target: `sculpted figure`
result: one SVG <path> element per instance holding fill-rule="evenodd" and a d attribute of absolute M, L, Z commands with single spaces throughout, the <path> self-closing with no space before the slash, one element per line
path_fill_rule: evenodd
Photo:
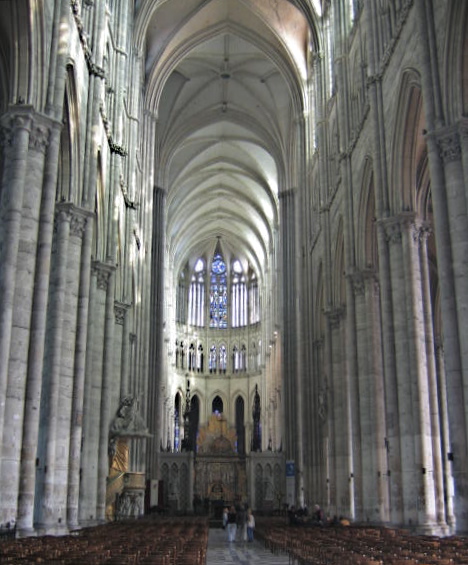
<path fill-rule="evenodd" d="M 143 420 L 138 412 L 138 401 L 136 397 L 130 396 L 126 396 L 122 400 L 115 417 L 110 426 L 110 436 L 148 436 L 148 430 Z"/>

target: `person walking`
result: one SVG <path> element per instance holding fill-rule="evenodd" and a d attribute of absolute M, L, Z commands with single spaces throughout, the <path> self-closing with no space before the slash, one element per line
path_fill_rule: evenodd
<path fill-rule="evenodd" d="M 254 516 L 251 509 L 249 508 L 247 512 L 247 534 L 248 542 L 253 542 L 254 538 L 255 520 Z"/>
<path fill-rule="evenodd" d="M 234 506 L 231 506 L 228 515 L 228 521 L 227 525 L 228 533 L 228 541 L 231 542 L 235 542 L 237 529 L 236 517 L 236 511 Z"/>

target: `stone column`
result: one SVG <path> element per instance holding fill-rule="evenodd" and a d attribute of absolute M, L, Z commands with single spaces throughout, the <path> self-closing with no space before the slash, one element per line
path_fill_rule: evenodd
<path fill-rule="evenodd" d="M 466 287 L 463 283 L 466 267 L 466 251 L 467 247 L 466 232 L 467 221 L 466 168 L 464 177 L 460 157 L 459 133 L 456 126 L 446 129 L 444 115 L 434 15 L 432 3 L 421 0 L 415 0 L 421 45 L 421 73 L 425 121 L 428 132 L 426 136 L 433 206 L 438 270 L 440 285 L 447 394 L 449 407 L 450 437 L 451 444 L 449 450 L 457 495 L 454 501 L 457 530 L 466 531 L 468 527 L 468 439 L 466 412 L 468 400 L 464 391 L 467 384 L 467 342 L 462 336 L 466 335 L 467 317 Z"/>
<path fill-rule="evenodd" d="M 34 278 L 34 291 L 31 318 L 31 335 L 29 344 L 21 454 L 20 461 L 17 529 L 21 536 L 31 534 L 33 530 L 33 519 L 36 476 L 36 464 L 43 367 L 45 344 L 45 334 L 47 315 L 47 305 L 49 289 L 51 254 L 55 200 L 56 177 L 62 124 L 41 116 L 41 120 L 51 128 L 43 178 L 36 264 Z"/>
<path fill-rule="evenodd" d="M 448 534 L 445 513 L 443 468 L 442 453 L 442 448 L 439 405 L 440 406 L 435 353 L 434 323 L 432 309 L 430 270 L 427 245 L 427 240 L 431 230 L 427 225 L 421 225 L 419 232 L 419 251 L 421 270 L 422 296 L 424 315 L 424 325 L 428 379 L 430 411 L 430 418 L 432 445 L 436 512 L 437 523 L 441 529 L 440 534 Z"/>
<path fill-rule="evenodd" d="M 162 188 L 154 187 L 153 198 L 153 237 L 151 273 L 151 299 L 150 310 L 152 314 L 152 323 L 150 329 L 148 387 L 148 407 L 147 411 L 149 428 L 154 437 L 148 441 L 147 462 L 147 468 L 151 470 L 153 480 L 159 477 L 158 455 L 161 443 L 166 444 L 166 431 L 163 425 L 163 400 L 162 396 L 163 370 L 164 365 L 162 358 L 164 354 L 163 332 L 164 280 L 164 268 L 165 246 L 164 225 L 166 194 Z"/>
<path fill-rule="evenodd" d="M 44 383 L 41 423 L 45 428 L 39 451 L 40 465 L 42 473 L 41 496 L 38 520 L 38 527 L 41 533 L 47 533 L 57 526 L 62 517 L 57 515 L 56 492 L 56 461 L 58 428 L 59 420 L 60 383 L 63 346 L 63 331 L 65 300 L 67 289 L 67 264 L 70 235 L 70 227 L 71 217 L 63 207 L 58 209 L 56 219 L 57 227 L 56 246 L 54 264 L 54 272 L 51 278 L 51 290 L 49 298 L 53 301 L 54 308 L 50 312 L 48 327 L 48 335 L 47 360 L 45 364 Z"/>
<path fill-rule="evenodd" d="M 114 370 L 113 357 L 115 319 L 114 306 L 115 282 L 115 268 L 111 265 L 105 265 L 108 273 L 107 282 L 105 308 L 102 379 L 100 412 L 98 464 L 97 505 L 96 514 L 99 521 L 105 521 L 107 479 L 109 468 L 108 456 L 109 430 L 111 419 L 111 408 L 112 386 Z"/>
<path fill-rule="evenodd" d="M 467 291 L 465 282 L 466 274 L 466 259 L 468 251 L 468 241 L 466 236 L 468 232 L 465 190 L 461 160 L 461 148 L 459 134 L 456 127 L 439 130 L 428 135 L 429 160 L 431 167 L 431 181 L 434 174 L 433 193 L 439 278 L 441 283 L 442 313 L 444 332 L 444 343 L 449 411 L 451 447 L 453 462 L 452 469 L 457 495 L 454 500 L 457 530 L 464 531 L 468 526 L 468 429 L 468 421 L 466 417 L 468 399 L 464 393 L 468 382 L 468 342 L 462 337 L 467 335 L 468 327 L 467 311 L 468 307 Z"/>
<path fill-rule="evenodd" d="M 450 440 L 449 417 L 449 412 L 447 398 L 447 387 L 445 369 L 444 351 L 441 338 L 435 338 L 437 373 L 439 381 L 439 399 L 440 413 L 442 432 L 442 461 L 444 477 L 445 505 L 445 518 L 452 534 L 455 530 L 454 499 L 455 494 L 454 489 L 454 483 L 452 473 L 452 465 L 453 455 L 450 451 L 451 445 Z"/>
<path fill-rule="evenodd" d="M 0 251 L 1 266 L 0 275 L 0 301 L 2 305 L 0 313 L 0 438 L 3 438 L 6 390 L 7 390 L 13 313 L 17 263 L 20 235 L 23 202 L 24 184 L 26 175 L 30 137 L 32 142 L 34 136 L 31 133 L 33 126 L 32 107 L 12 107 L 9 112 L 2 117 L 2 143 L 4 147 L 4 166 L 2 182 L 0 215 L 0 225 L 2 244 Z M 3 500 L 0 504 L 1 511 L 0 520 L 3 524 L 15 517 L 15 513 L 11 515 L 12 508 L 5 513 L 3 509 Z M 8 487 L 1 492 L 8 492 Z"/>
<path fill-rule="evenodd" d="M 0 483 L 2 495 L 1 505 L 9 507 L 9 519 L 16 517 L 19 489 L 18 479 L 20 474 L 21 445 L 26 394 L 28 367 L 28 355 L 30 347 L 36 264 L 45 157 L 49 139 L 51 121 L 36 114 L 29 138 L 29 154 L 25 165 L 24 188 L 16 187 L 22 196 L 22 208 L 17 218 L 19 223 L 12 221 L 11 209 L 5 208 L 5 230 L 12 228 L 13 234 L 6 233 L 4 251 L 8 254 L 15 251 L 9 245 L 17 245 L 15 259 L 11 254 L 6 263 L 2 262 L 2 273 L 12 276 L 11 282 L 15 281 L 11 307 L 10 345 L 8 371 L 8 380 L 6 389 L 2 446 L 2 463 Z M 15 272 L 9 270 L 8 260 L 15 262 Z M 9 299 L 5 299 L 6 309 L 9 310 Z M 5 198 L 9 198 L 7 187 Z M 12 241 L 17 237 L 16 243 Z"/>
<path fill-rule="evenodd" d="M 392 272 L 392 288 L 394 304 L 400 304 L 394 307 L 397 366 L 402 454 L 402 469 L 403 497 L 405 508 L 405 524 L 417 526 L 420 531 L 433 532 L 436 524 L 433 460 L 429 406 L 428 372 L 425 341 L 421 275 L 419 260 L 417 231 L 412 213 L 404 213 L 388 221 L 386 225 L 391 244 Z"/>
<path fill-rule="evenodd" d="M 398 413 L 392 415 L 399 420 L 401 469 L 401 507 L 396 509 L 401 512 L 401 519 L 406 525 L 417 523 L 417 489 L 414 484 L 415 464 L 415 453 L 413 417 L 413 392 L 409 359 L 408 344 L 409 337 L 406 324 L 407 297 L 402 286 L 405 278 L 402 245 L 402 237 L 400 224 L 397 218 L 385 221 L 385 227 L 390 249 L 390 271 L 393 307 L 394 333 L 393 339 L 395 344 L 397 398 Z M 393 450 L 393 445 L 389 443 L 388 448 Z"/>
<path fill-rule="evenodd" d="M 101 375 L 101 359 L 97 352 L 98 342 L 102 339 L 101 330 L 101 318 L 100 286 L 105 285 L 105 279 L 102 283 L 97 263 L 91 263 L 91 270 L 89 296 L 89 310 L 87 328 L 84 392 L 83 405 L 83 419 L 81 465 L 81 480 L 79 496 L 79 520 L 81 525 L 89 525 L 95 523 L 96 517 L 97 475 L 96 464 L 98 445 L 98 436 L 95 431 L 99 426 L 99 395 Z"/>
<path fill-rule="evenodd" d="M 356 478 L 362 486 L 363 505 L 362 514 L 358 514 L 358 519 L 373 523 L 387 519 L 385 512 L 388 508 L 388 493 L 385 492 L 384 479 L 386 475 L 387 465 L 382 453 L 385 445 L 385 420 L 383 378 L 383 372 L 380 354 L 382 347 L 380 336 L 381 331 L 378 300 L 380 296 L 375 291 L 376 284 L 374 271 L 370 270 L 355 272 L 352 276 L 356 305 L 356 332 L 358 356 L 359 402 L 359 414 L 361 434 L 360 441 L 355 445 L 356 457 L 360 455 L 362 470 L 362 475 Z"/>
<path fill-rule="evenodd" d="M 84 230 L 82 242 L 79 275 L 79 288 L 76 330 L 76 340 L 74 356 L 74 371 L 72 404 L 70 434 L 68 487 L 67 502 L 67 524 L 69 529 L 74 529 L 78 526 L 79 520 L 78 514 L 82 456 L 82 451 L 81 447 L 83 431 L 83 412 L 86 360 L 86 349 L 88 333 L 88 317 L 90 296 L 91 268 L 91 252 L 93 232 L 93 216 L 89 213 L 79 211 L 83 214 L 84 224 Z"/>
<path fill-rule="evenodd" d="M 459 133 L 461 142 L 462 162 L 464 178 L 465 192 L 465 199 L 468 203 L 468 117 L 461 117 L 459 123 Z"/>
<path fill-rule="evenodd" d="M 436 526 L 436 518 L 433 457 L 431 434 L 431 429 L 429 383 L 429 371 L 426 347 L 421 272 L 419 257 L 419 243 L 420 223 L 416 224 L 414 218 L 404 217 L 401 222 L 403 238 L 403 256 L 406 267 L 405 282 L 405 292 L 410 301 L 411 308 L 407 308 L 407 323 L 410 351 L 410 364 L 412 377 L 414 381 L 414 401 L 413 410 L 418 410 L 418 418 L 415 427 L 417 454 L 418 462 L 421 466 L 421 477 L 419 481 L 420 490 L 418 498 L 418 529 L 422 532 L 433 533 Z"/>
<path fill-rule="evenodd" d="M 350 437 L 351 433 L 349 393 L 349 376 L 347 372 L 345 358 L 345 334 L 344 325 L 345 311 L 344 307 L 339 307 L 327 312 L 328 322 L 330 327 L 331 353 L 332 363 L 331 367 L 332 379 L 332 407 L 333 433 L 330 437 L 331 445 L 331 460 L 330 465 L 335 477 L 330 477 L 331 485 L 331 505 L 330 512 L 337 515 L 354 516 L 354 478 L 352 468 L 352 459 L 350 451 Z"/>
<path fill-rule="evenodd" d="M 327 466 L 328 455 L 326 447 L 329 431 L 328 418 L 329 420 L 328 407 L 330 403 L 329 396 L 329 384 L 325 372 L 324 338 L 313 341 L 312 345 L 313 353 L 312 357 L 314 364 L 313 369 L 313 373 L 315 377 L 314 384 L 314 397 L 315 401 L 311 410 L 313 418 L 312 423 L 313 436 L 312 451 L 312 464 L 310 469 L 312 484 L 312 491 L 314 498 L 324 507 L 328 508 L 330 504 L 328 493 L 328 488 L 327 477 L 328 479 Z"/>
<path fill-rule="evenodd" d="M 285 423 L 287 432 L 286 451 L 287 457 L 296 461 L 296 494 L 302 496 L 302 486 L 303 470 L 302 451 L 298 447 L 302 426 L 302 414 L 298 413 L 299 407 L 297 395 L 302 393 L 297 390 L 298 353 L 297 316 L 296 243 L 296 221 L 297 215 L 295 190 L 291 189 L 280 192 L 281 256 L 282 263 L 281 268 L 283 283 L 282 287 L 283 299 L 283 354 L 282 358 L 285 387 L 286 416 L 289 420 Z"/>
<path fill-rule="evenodd" d="M 130 349 L 130 341 L 129 322 L 127 312 L 132 307 L 128 304 L 117 302 L 115 303 L 116 323 L 122 326 L 121 353 L 121 358 L 120 393 L 120 400 L 130 393 L 129 382 L 129 378 L 133 369 L 130 365 L 129 359 Z"/>

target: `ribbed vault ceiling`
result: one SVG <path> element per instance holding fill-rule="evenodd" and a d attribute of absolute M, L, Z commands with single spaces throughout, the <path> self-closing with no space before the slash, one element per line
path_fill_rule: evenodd
<path fill-rule="evenodd" d="M 293 125 L 304 109 L 303 94 L 307 71 L 307 55 L 310 48 L 310 24 L 299 8 L 285 0 L 142 0 L 137 3 L 136 40 L 145 56 L 147 108 L 156 116 L 156 182 L 167 190 L 167 245 L 177 271 L 191 256 L 212 255 L 218 236 L 227 260 L 231 254 L 251 263 L 260 279 L 268 265 L 278 228 L 278 193 L 292 184 L 290 168 L 295 134 Z"/>

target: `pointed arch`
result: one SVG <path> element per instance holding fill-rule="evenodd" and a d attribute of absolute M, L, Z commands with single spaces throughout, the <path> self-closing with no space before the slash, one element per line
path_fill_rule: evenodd
<path fill-rule="evenodd" d="M 344 236 L 344 229 L 342 216 L 338 220 L 338 226 L 336 234 L 333 270 L 333 304 L 336 306 L 340 306 L 346 303 L 345 259 Z"/>
<path fill-rule="evenodd" d="M 461 115 L 468 116 L 468 35 L 466 32 L 468 25 L 468 4 L 465 2 L 450 2 L 447 7 L 448 11 L 445 53 L 445 77 L 443 82 L 446 86 L 447 122 L 454 123 Z"/>
<path fill-rule="evenodd" d="M 321 262 L 318 268 L 318 272 L 316 286 L 315 304 L 314 315 L 315 319 L 314 324 L 316 339 L 322 338 L 325 334 L 326 320 L 324 313 L 325 309 L 325 296 L 324 292 L 323 269 L 323 265 Z"/>
<path fill-rule="evenodd" d="M 236 399 L 235 404 L 235 423 L 237 439 L 237 451 L 239 455 L 244 455 L 246 451 L 245 440 L 245 402 L 243 397 L 239 394 Z"/>
<path fill-rule="evenodd" d="M 106 256 L 105 252 L 106 246 L 106 231 L 105 227 L 106 223 L 106 216 L 105 212 L 106 208 L 105 201 L 105 187 L 103 165 L 102 155 L 98 151 L 96 167 L 97 166 L 96 184 L 97 184 L 95 199 L 95 216 L 96 220 L 95 225 L 95 229 L 93 235 L 94 239 L 93 246 L 95 260 L 103 260 Z"/>
<path fill-rule="evenodd" d="M 416 207 L 416 194 L 415 189 L 418 172 L 417 165 L 426 149 L 426 144 L 422 133 L 425 128 L 425 121 L 423 111 L 420 76 L 414 69 L 408 69 L 403 75 L 400 91 L 397 114 L 398 120 L 396 126 L 394 137 L 392 161 L 393 165 L 391 169 L 394 176 L 390 180 L 390 186 L 395 188 L 390 195 L 391 206 L 395 214 L 401 211 L 414 211 Z"/>
<path fill-rule="evenodd" d="M 377 237 L 376 220 L 376 208 L 373 167 L 371 159 L 367 158 L 365 162 L 364 167 L 361 196 L 359 208 L 358 238 L 356 251 L 357 259 L 357 265 L 361 268 L 369 268 L 378 269 L 378 263 Z"/>
<path fill-rule="evenodd" d="M 67 68 L 62 120 L 63 126 L 61 133 L 59 165 L 57 193 L 57 201 L 62 201 L 71 202 L 78 206 L 81 204 L 81 197 L 78 192 L 82 184 L 80 181 L 79 150 L 79 129 L 78 106 L 75 72 L 73 65 L 69 64 Z"/>

